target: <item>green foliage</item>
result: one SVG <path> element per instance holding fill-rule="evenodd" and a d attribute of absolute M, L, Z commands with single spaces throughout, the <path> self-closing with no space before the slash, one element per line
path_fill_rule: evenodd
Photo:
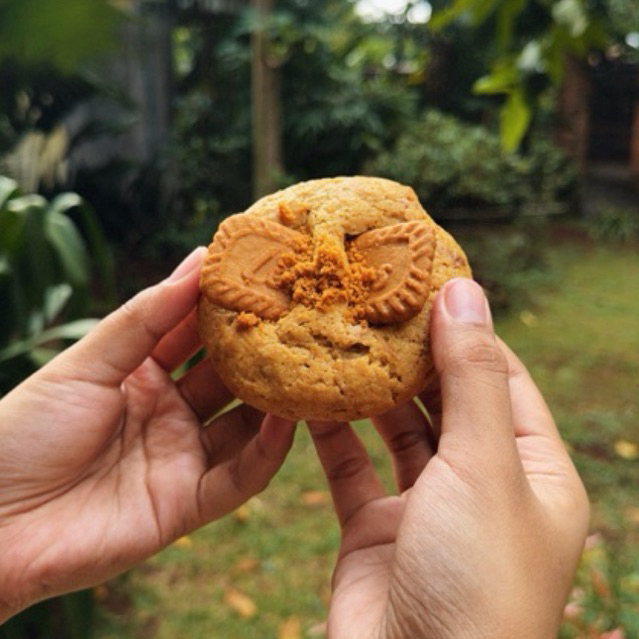
<path fill-rule="evenodd" d="M 436 12 L 429 25 L 436 33 L 457 20 L 474 29 L 485 23 L 490 23 L 494 30 L 496 47 L 488 73 L 476 81 L 475 90 L 478 94 L 502 96 L 500 124 L 502 147 L 508 151 L 517 150 L 529 130 L 543 95 L 550 85 L 558 86 L 563 78 L 566 56 L 571 55 L 583 58 L 593 50 L 604 50 L 614 34 L 609 21 L 604 20 L 605 12 L 585 0 L 553 0 L 541 3 L 530 0 L 456 0 L 451 5 Z"/>
<path fill-rule="evenodd" d="M 92 210 L 74 193 L 64 193 L 49 201 L 38 195 L 21 195 L 14 180 L 0 176 L 0 327 L 0 397 L 47 361 L 66 344 L 80 338 L 95 325 L 95 320 L 83 318 L 89 306 L 93 263 L 97 267 L 104 295 L 111 296 L 113 288 L 110 255 Z M 82 591 L 38 604 L 5 623 L 0 630 L 0 639 L 25 639 L 32 636 L 41 639 L 86 639 L 90 636 L 93 606 L 92 591 Z"/>
<path fill-rule="evenodd" d="M 104 0 L 66 0 L 62 2 L 55 0 L 3 0 L 0 4 L 0 58 L 12 58 L 25 62 L 50 62 L 64 72 L 74 71 L 88 59 L 107 50 L 115 44 L 116 28 L 124 15 L 114 7 L 115 3 Z"/>
<path fill-rule="evenodd" d="M 64 193 L 49 201 L 38 195 L 21 195 L 13 180 L 0 176 L 0 305 L 3 310 L 0 319 L 0 394 L 4 393 L 50 358 L 61 345 L 84 334 L 94 322 L 82 319 L 88 310 L 92 260 L 97 265 L 107 294 L 112 290 L 109 253 L 92 212 L 75 193 Z M 78 222 L 69 216 L 75 214 Z"/>
<path fill-rule="evenodd" d="M 607 241 L 624 244 L 639 239 L 639 211 L 626 207 L 610 204 L 604 204 L 597 207 L 584 221 L 589 234 L 594 240 Z"/>
<path fill-rule="evenodd" d="M 562 203 L 574 185 L 575 175 L 572 165 L 562 153 L 548 142 L 541 140 L 533 142 L 527 155 L 503 152 L 498 137 L 483 127 L 463 122 L 452 116 L 431 110 L 427 112 L 399 137 L 393 149 L 380 155 L 367 165 L 366 172 L 387 177 L 411 185 L 428 208 L 439 218 L 445 218 L 461 208 L 466 216 L 516 217 L 521 214 L 550 214 L 562 210 Z"/>
<path fill-rule="evenodd" d="M 248 60 L 236 74 L 229 70 L 229 77 L 224 78 L 226 90 L 225 95 L 218 94 L 207 85 L 197 86 L 179 100 L 173 124 L 173 134 L 170 152 L 175 166 L 179 173 L 177 195 L 183 209 L 199 216 L 204 209 L 214 214 L 236 210 L 248 205 L 251 193 L 251 143 Z"/>
<path fill-rule="evenodd" d="M 8 621 L 0 627 L 0 639 L 28 639 L 32 638 L 41 639 L 88 639 L 93 636 L 93 621 L 95 604 L 92 590 L 83 590 L 39 603 L 22 612 Z"/>
<path fill-rule="evenodd" d="M 534 302 L 532 293 L 549 280 L 545 225 L 536 220 L 532 221 L 519 221 L 514 224 L 484 225 L 482 232 L 478 233 L 476 226 L 453 233 L 462 244 L 472 266 L 474 278 L 486 289 L 493 312 L 501 314 L 528 307 Z"/>
<path fill-rule="evenodd" d="M 403 79 L 372 64 L 392 50 L 392 41 L 355 19 L 350 4 L 335 0 L 312 3 L 283 0 L 271 16 L 268 28 L 270 34 L 272 63 L 280 72 L 285 175 L 280 176 L 282 185 L 299 180 L 322 176 L 358 172 L 363 162 L 388 145 L 413 115 L 415 104 L 413 93 Z M 227 18 L 206 27 L 191 25 L 180 30 L 177 45 L 182 91 L 176 107 L 172 156 L 179 173 L 179 208 L 199 216 L 206 210 L 218 216 L 242 209 L 250 203 L 251 163 L 250 61 L 249 38 L 255 26 L 255 16 L 247 11 L 234 19 Z"/>

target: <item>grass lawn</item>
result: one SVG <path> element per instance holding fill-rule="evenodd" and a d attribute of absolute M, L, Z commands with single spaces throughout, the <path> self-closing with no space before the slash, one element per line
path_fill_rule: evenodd
<path fill-rule="evenodd" d="M 497 319 L 498 332 L 526 362 L 550 404 L 562 432 L 589 491 L 593 505 L 592 530 L 562 630 L 562 637 L 604 638 L 604 632 L 623 627 L 626 639 L 639 636 L 639 409 L 637 399 L 639 372 L 639 253 L 636 247 L 596 246 L 580 237 L 568 236 L 553 242 L 549 255 L 550 273 L 547 283 L 534 294 L 528 306 Z M 293 452 L 267 491 L 232 515 L 183 539 L 123 577 L 94 590 L 100 606 L 95 639 L 212 639 L 299 639 L 325 636 L 323 623 L 329 599 L 331 571 L 339 538 L 324 480 L 305 429 L 299 427 Z M 384 451 L 366 423 L 358 426 L 387 482 L 390 475 Z"/>

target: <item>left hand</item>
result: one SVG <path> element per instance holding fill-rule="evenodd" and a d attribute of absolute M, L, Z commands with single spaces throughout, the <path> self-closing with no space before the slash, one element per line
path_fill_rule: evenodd
<path fill-rule="evenodd" d="M 56 358 L 0 400 L 0 622 L 40 599 L 98 583 L 128 568 L 190 531 L 226 514 L 264 488 L 281 465 L 292 442 L 293 424 L 242 405 L 220 416 L 204 428 L 206 421 L 234 398 L 217 377 L 207 358 L 176 380 L 170 375 L 200 347 L 195 317 L 199 271 L 205 250 L 197 249 L 166 280 L 143 291 L 98 324 L 91 333 Z"/>

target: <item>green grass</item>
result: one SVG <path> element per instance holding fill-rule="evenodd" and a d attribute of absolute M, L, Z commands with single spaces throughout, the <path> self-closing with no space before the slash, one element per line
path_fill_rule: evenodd
<path fill-rule="evenodd" d="M 639 636 L 639 460 L 632 457 L 633 445 L 639 445 L 638 387 L 639 371 L 639 254 L 636 247 L 597 246 L 581 238 L 560 240 L 549 248 L 549 278 L 529 299 L 528 306 L 497 318 L 497 331 L 524 360 L 546 397 L 591 496 L 593 505 L 592 532 L 571 600 L 575 617 L 563 624 L 561 637 L 598 637 L 605 631 L 623 626 L 627 638 Z M 159 554 L 125 576 L 95 590 L 100 604 L 96 639 L 302 638 L 320 637 L 330 595 L 330 577 L 339 538 L 320 467 L 307 433 L 300 427 L 291 456 L 268 490 L 234 515 L 213 524 Z M 390 483 L 387 459 L 372 430 L 364 424 L 358 426 L 385 478 Z"/>

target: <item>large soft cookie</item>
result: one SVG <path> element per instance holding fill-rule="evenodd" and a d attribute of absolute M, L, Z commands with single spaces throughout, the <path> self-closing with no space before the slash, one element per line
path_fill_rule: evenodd
<path fill-rule="evenodd" d="M 465 255 L 454 239 L 429 217 L 410 188 L 388 180 L 369 177 L 342 177 L 303 182 L 262 198 L 243 213 L 224 219 L 213 239 L 201 276 L 201 294 L 198 311 L 201 336 L 221 380 L 243 401 L 258 408 L 290 419 L 351 420 L 380 414 L 422 391 L 433 371 L 429 348 L 429 325 L 432 300 L 445 281 L 453 277 L 471 275 Z"/>

